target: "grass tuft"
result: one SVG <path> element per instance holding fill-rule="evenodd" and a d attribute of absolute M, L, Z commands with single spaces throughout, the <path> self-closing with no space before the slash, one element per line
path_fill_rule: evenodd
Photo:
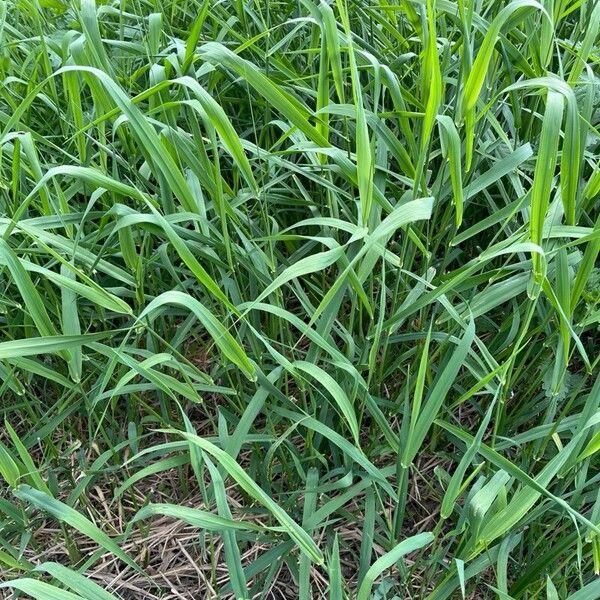
<path fill-rule="evenodd" d="M 220 599 L 380 600 L 413 599 L 591 600 L 600 597 L 600 44 L 600 2 L 593 0 L 410 0 L 406 1 L 324 0 L 0 0 L 0 418 L 0 597 L 47 600 Z"/>

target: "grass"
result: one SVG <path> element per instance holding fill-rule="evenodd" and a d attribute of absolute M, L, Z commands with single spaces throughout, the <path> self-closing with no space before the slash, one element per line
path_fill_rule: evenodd
<path fill-rule="evenodd" d="M 600 46 L 600 3 L 590 0 L 368 1 L 12 0 L 0 2 L 0 410 L 4 425 L 0 438 L 0 595 L 51 600 L 218 598 L 367 600 L 468 598 L 589 600 L 600 597 L 600 267 Z"/>

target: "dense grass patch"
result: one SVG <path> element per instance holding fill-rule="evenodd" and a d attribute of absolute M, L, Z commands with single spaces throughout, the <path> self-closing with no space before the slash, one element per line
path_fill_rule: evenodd
<path fill-rule="evenodd" d="M 5 425 L 0 436 L 0 593 L 50 600 L 154 598 L 509 599 L 587 600 L 600 597 L 600 352 L 600 133 L 600 3 L 589 0 L 405 0 L 280 0 L 10 0 L 0 2 L 0 412 Z"/>

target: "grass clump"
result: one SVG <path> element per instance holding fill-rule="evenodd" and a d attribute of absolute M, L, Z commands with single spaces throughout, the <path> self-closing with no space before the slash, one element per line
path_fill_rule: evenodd
<path fill-rule="evenodd" d="M 599 409 L 600 93 L 600 3 L 592 1 L 388 1 L 10 0 L 0 2 L 0 406 L 4 427 L 0 440 L 0 565 L 2 594 L 42 599 L 227 598 L 429 599 L 471 598 L 587 600 L 600 597 Z"/>

